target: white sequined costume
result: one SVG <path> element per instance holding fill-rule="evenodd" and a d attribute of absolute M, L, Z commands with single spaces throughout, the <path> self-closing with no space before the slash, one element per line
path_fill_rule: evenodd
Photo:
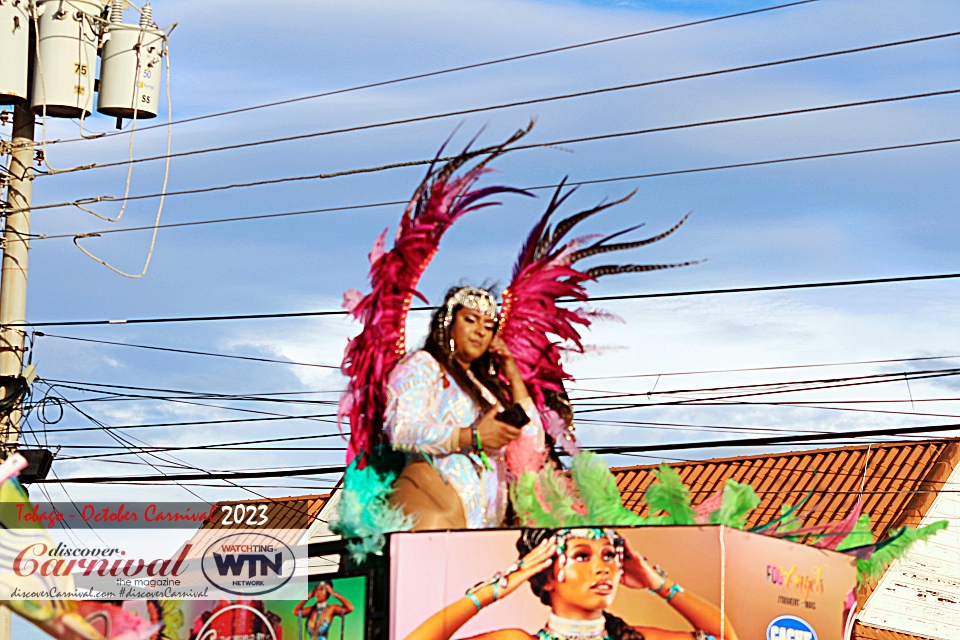
<path fill-rule="evenodd" d="M 422 350 L 411 354 L 399 362 L 390 375 L 387 388 L 387 404 L 385 416 L 385 430 L 394 449 L 408 453 L 408 459 L 428 459 L 442 476 L 458 493 L 463 504 L 467 527 L 472 529 L 496 527 L 502 523 L 507 504 L 506 469 L 502 451 L 487 451 L 493 470 L 485 469 L 480 459 L 468 450 L 461 450 L 459 444 L 459 430 L 472 425 L 480 416 L 479 408 L 451 377 L 445 375 L 438 362 L 427 352 Z M 523 428 L 524 434 L 534 436 L 542 441 L 543 426 L 539 414 L 529 400 L 523 408 L 532 420 Z M 495 405 L 497 399 L 478 382 L 477 387 L 488 401 Z"/>

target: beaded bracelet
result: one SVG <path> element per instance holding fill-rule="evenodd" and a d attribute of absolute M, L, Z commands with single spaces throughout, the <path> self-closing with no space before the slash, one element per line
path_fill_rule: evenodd
<path fill-rule="evenodd" d="M 664 587 L 666 580 L 666 572 L 658 565 L 656 565 L 652 568 L 659 574 L 661 578 L 661 582 L 659 586 L 655 589 L 648 589 L 649 592 L 659 595 L 659 591 Z"/>
<path fill-rule="evenodd" d="M 483 449 L 479 431 L 479 421 L 472 425 L 473 444 L 478 456 L 487 470 L 492 470 L 492 466 L 487 455 Z"/>
<path fill-rule="evenodd" d="M 668 595 L 664 598 L 665 602 L 670 602 L 672 598 L 673 598 L 679 593 L 683 593 L 684 589 L 678 584 L 674 583 L 668 591 Z"/>

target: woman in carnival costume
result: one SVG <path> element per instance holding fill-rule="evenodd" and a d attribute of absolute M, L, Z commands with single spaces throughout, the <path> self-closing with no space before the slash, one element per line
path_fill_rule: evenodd
<path fill-rule="evenodd" d="M 525 529 L 517 543 L 521 558 L 506 571 L 467 591 L 465 596 L 433 615 L 407 636 L 407 640 L 447 640 L 482 609 L 508 596 L 527 583 L 544 604 L 551 608 L 545 626 L 534 635 L 520 629 L 506 629 L 484 633 L 472 637 L 478 640 L 702 640 L 722 637 L 726 640 L 737 640 L 738 636 L 729 620 L 713 605 L 682 587 L 631 549 L 624 539 L 611 528 L 577 528 L 573 529 Z M 620 585 L 629 588 L 645 588 L 661 597 L 693 627 L 695 631 L 680 631 L 632 625 L 606 611 L 612 604 Z"/>
<path fill-rule="evenodd" d="M 387 388 L 386 433 L 394 450 L 407 452 L 407 462 L 395 485 L 390 501 L 414 519 L 414 529 L 473 529 L 501 526 L 507 506 L 505 446 L 523 434 L 542 449 L 543 433 L 539 415 L 521 377 L 516 362 L 502 338 L 496 336 L 499 317 L 496 299 L 488 290 L 472 287 L 451 288 L 441 308 L 434 314 L 424 348 L 404 358 L 391 372 Z M 496 416 L 514 403 L 522 409 L 521 419 L 512 425 Z M 499 371 L 509 384 L 509 392 L 498 378 Z"/>
<path fill-rule="evenodd" d="M 643 246 L 671 234 L 679 225 L 651 239 L 610 243 L 636 227 L 607 236 L 592 235 L 566 239 L 572 229 L 587 218 L 627 199 L 603 204 L 550 225 L 551 217 L 574 190 L 559 188 L 523 246 L 499 311 L 490 292 L 472 287 L 452 289 L 434 319 L 424 349 L 408 355 L 404 325 L 414 296 L 426 301 L 415 287 L 438 249 L 440 238 L 460 216 L 496 204 L 490 196 L 508 194 L 531 195 L 521 190 L 501 186 L 475 187 L 490 161 L 506 152 L 510 145 L 528 133 L 529 128 L 519 131 L 501 145 L 479 150 L 467 149 L 446 163 L 432 165 L 404 213 L 390 250 L 385 249 L 386 231 L 377 238 L 369 256 L 371 292 L 347 291 L 343 305 L 364 325 L 360 334 L 348 343 L 342 367 L 349 380 L 339 406 L 339 418 L 351 427 L 346 471 L 337 527 L 344 537 L 362 540 L 351 548 L 357 559 L 382 550 L 385 532 L 414 529 L 495 527 L 503 524 L 509 480 L 542 468 L 556 444 L 576 455 L 570 408 L 562 384 L 570 378 L 560 362 L 562 348 L 582 352 L 580 332 L 597 314 L 586 309 L 561 307 L 558 298 L 587 302 L 584 284 L 606 274 L 655 270 L 680 265 L 605 265 L 583 270 L 573 268 L 579 260 L 607 252 Z M 522 430 L 502 422 L 510 416 L 513 426 L 529 421 Z"/>

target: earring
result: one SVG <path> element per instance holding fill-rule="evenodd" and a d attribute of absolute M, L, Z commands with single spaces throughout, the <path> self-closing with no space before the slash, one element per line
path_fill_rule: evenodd
<path fill-rule="evenodd" d="M 451 337 L 449 341 L 449 351 L 451 355 L 455 352 L 455 343 L 453 338 Z"/>
<path fill-rule="evenodd" d="M 491 359 L 489 363 L 488 373 L 491 378 L 495 377 L 496 375 L 496 371 L 495 364 L 492 358 Z"/>

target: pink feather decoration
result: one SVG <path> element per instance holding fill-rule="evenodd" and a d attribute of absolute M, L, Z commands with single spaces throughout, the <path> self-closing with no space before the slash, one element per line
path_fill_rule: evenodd
<path fill-rule="evenodd" d="M 558 305 L 558 299 L 588 302 L 586 283 L 604 275 L 657 270 L 681 265 L 605 265 L 584 270 L 573 268 L 578 261 L 588 257 L 644 246 L 672 234 L 686 218 L 666 232 L 645 239 L 613 243 L 614 239 L 636 230 L 640 225 L 608 235 L 588 234 L 569 240 L 563 240 L 576 225 L 594 215 L 629 199 L 633 194 L 616 201 L 602 203 L 593 208 L 571 215 L 550 228 L 550 218 L 576 189 L 566 190 L 562 183 L 554 194 L 543 215 L 528 236 L 515 265 L 511 283 L 504 292 L 500 334 L 516 360 L 521 375 L 545 423 L 545 429 L 564 450 L 573 455 L 579 452 L 569 426 L 559 414 L 549 408 L 547 398 L 550 393 L 565 397 L 564 383 L 571 378 L 560 359 L 563 352 L 585 353 L 581 332 L 596 319 L 607 319 L 609 314 L 584 308 L 571 309 Z"/>
<path fill-rule="evenodd" d="M 505 458 L 508 472 L 513 479 L 519 478 L 522 473 L 526 471 L 538 472 L 543 466 L 547 457 L 547 452 L 542 443 L 540 438 L 531 434 L 523 433 L 520 437 L 508 444 L 505 451 Z"/>
<path fill-rule="evenodd" d="M 854 509 L 841 521 L 833 524 L 824 532 L 827 534 L 820 538 L 813 546 L 819 548 L 823 548 L 833 550 L 852 532 L 862 512 L 863 506 L 863 501 L 859 499 Z"/>
<path fill-rule="evenodd" d="M 443 235 L 460 216 L 500 203 L 488 201 L 490 196 L 506 193 L 530 194 L 517 189 L 496 186 L 474 189 L 476 182 L 489 171 L 485 164 L 505 151 L 508 146 L 526 134 L 527 130 L 518 132 L 504 143 L 495 147 L 476 151 L 467 150 L 441 167 L 432 166 L 404 212 L 391 250 L 384 251 L 385 232 L 378 237 L 371 250 L 370 293 L 358 300 L 355 293 L 344 297 L 352 316 L 364 323 L 361 333 L 348 343 L 341 369 L 349 379 L 338 410 L 338 421 L 349 421 L 350 435 L 347 456 L 348 463 L 361 454 L 368 453 L 381 441 L 386 400 L 385 384 L 389 373 L 406 352 L 405 327 L 407 314 L 414 297 L 427 301 L 416 289 L 422 274 L 433 258 Z M 457 171 L 476 158 L 482 159 L 458 176 Z"/>
<path fill-rule="evenodd" d="M 720 509 L 722 505 L 723 497 L 723 490 L 721 489 L 702 502 L 694 509 L 695 515 L 695 519 L 698 524 L 708 524 L 710 519 L 710 514 Z"/>
<path fill-rule="evenodd" d="M 557 412 L 549 408 L 543 408 L 541 414 L 545 430 L 554 440 L 558 444 L 563 448 L 566 453 L 572 457 L 577 455 L 581 451 L 576 442 L 569 428 L 569 426 Z"/>

